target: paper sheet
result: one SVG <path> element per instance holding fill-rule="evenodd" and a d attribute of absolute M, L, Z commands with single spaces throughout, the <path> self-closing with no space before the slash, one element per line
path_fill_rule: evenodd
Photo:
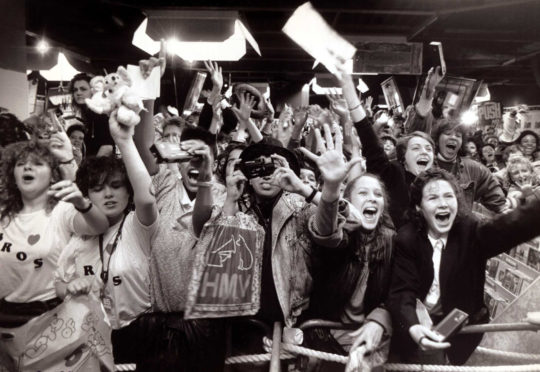
<path fill-rule="evenodd" d="M 298 8 L 289 19 L 283 28 L 282 31 L 314 58 L 322 63 L 331 73 L 337 73 L 336 65 L 340 64 L 339 59 L 347 60 L 351 59 L 356 52 L 356 48 L 332 29 L 322 17 L 312 6 L 309 1 Z"/>
<path fill-rule="evenodd" d="M 128 65 L 127 70 L 132 80 L 132 84 L 131 88 L 139 95 L 141 99 L 155 99 L 160 97 L 160 88 L 161 72 L 159 66 L 154 67 L 149 77 L 145 79 L 143 77 L 140 70 L 140 67 L 135 65 Z"/>

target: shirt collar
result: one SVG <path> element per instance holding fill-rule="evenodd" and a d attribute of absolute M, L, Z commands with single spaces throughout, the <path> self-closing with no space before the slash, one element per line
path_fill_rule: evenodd
<path fill-rule="evenodd" d="M 447 235 L 443 237 L 438 238 L 434 238 L 428 234 L 428 238 L 433 248 L 435 247 L 437 241 L 440 240 L 443 242 L 443 249 L 445 248 L 447 244 L 448 237 Z"/>

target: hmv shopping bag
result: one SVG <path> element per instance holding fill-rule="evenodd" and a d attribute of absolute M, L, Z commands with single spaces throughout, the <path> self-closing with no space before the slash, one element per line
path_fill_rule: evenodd
<path fill-rule="evenodd" d="M 98 299 L 92 295 L 87 296 L 67 297 L 65 301 L 57 307 L 31 320 L 22 326 L 14 328 L 0 328 L 0 348 L 13 359 L 19 371 L 39 371 L 43 372 L 64 371 L 77 371 L 100 370 L 113 370 L 114 366 L 110 336 L 111 329 L 105 321 L 105 314 Z"/>
<path fill-rule="evenodd" d="M 200 239 L 195 247 L 196 253 L 194 268 L 189 286 L 185 315 L 186 319 L 203 318 L 213 318 L 254 315 L 259 310 L 260 302 L 260 289 L 262 258 L 265 231 L 252 217 L 242 213 L 232 216 L 221 216 L 208 222 L 203 229 Z"/>

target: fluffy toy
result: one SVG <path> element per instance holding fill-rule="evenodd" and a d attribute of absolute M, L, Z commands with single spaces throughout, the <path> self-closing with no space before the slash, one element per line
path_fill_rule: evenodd
<path fill-rule="evenodd" d="M 92 78 L 95 79 L 96 91 L 92 98 L 85 100 L 88 108 L 96 113 L 109 115 L 115 110 L 117 110 L 117 119 L 119 123 L 127 126 L 132 127 L 138 124 L 140 120 L 139 112 L 144 109 L 142 101 L 139 96 L 130 89 L 132 82 L 127 71 L 124 67 L 119 66 L 116 73 L 107 74 L 104 78 L 99 76 Z M 99 87 L 101 79 L 95 78 L 103 78 L 103 93 L 99 94 Z"/>

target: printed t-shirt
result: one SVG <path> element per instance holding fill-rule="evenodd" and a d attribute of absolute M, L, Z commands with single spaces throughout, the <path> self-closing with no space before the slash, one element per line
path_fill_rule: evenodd
<path fill-rule="evenodd" d="M 151 226 L 144 226 L 138 219 L 135 212 L 130 212 L 126 217 L 118 242 L 111 256 L 110 252 L 117 234 L 121 221 L 110 227 L 104 235 L 103 240 L 103 261 L 108 268 L 108 277 L 102 300 L 113 329 L 117 329 L 127 326 L 142 313 L 150 309 L 149 265 L 150 243 L 152 236 L 156 231 L 159 218 Z M 59 261 L 58 279 L 68 282 L 76 277 L 94 277 L 101 286 L 102 263 L 99 245 L 99 237 L 74 237 Z"/>
<path fill-rule="evenodd" d="M 56 270 L 58 257 L 68 242 L 74 230 L 73 221 L 77 213 L 72 204 L 60 201 L 49 214 L 45 209 L 29 213 L 20 213 L 8 223 L 4 220 L 0 226 L 0 298 L 4 298 L 8 301 L 19 303 L 35 301 L 44 301 L 56 297 L 54 282 L 54 271 Z"/>

